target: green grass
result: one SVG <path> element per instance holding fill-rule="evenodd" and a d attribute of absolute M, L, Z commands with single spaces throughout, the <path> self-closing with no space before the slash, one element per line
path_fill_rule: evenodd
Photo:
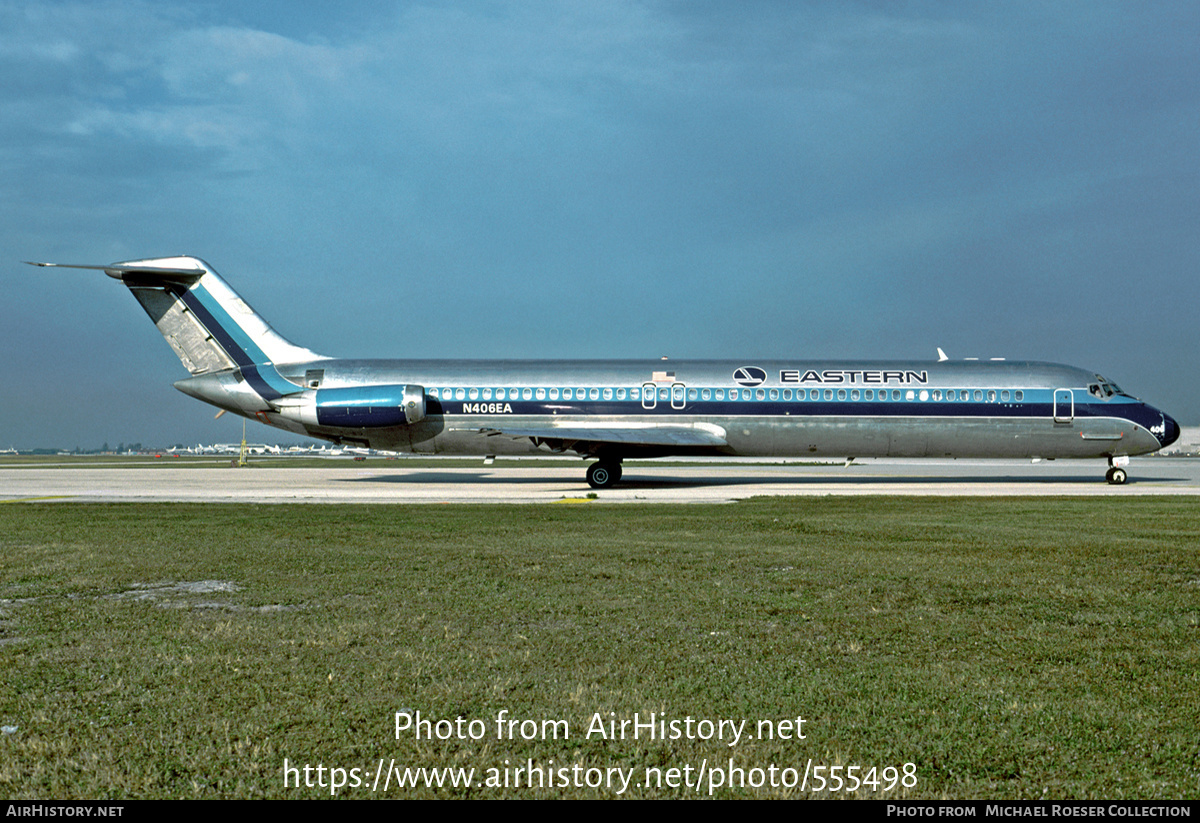
<path fill-rule="evenodd" d="M 0 795 L 12 798 L 321 797 L 330 789 L 284 788 L 283 762 L 375 770 L 380 758 L 413 767 L 546 765 L 633 769 L 698 767 L 704 761 L 750 768 L 916 764 L 917 786 L 855 796 L 941 798 L 1196 798 L 1200 793 L 1200 506 L 1189 498 L 1088 499 L 775 498 L 721 506 L 307 506 L 18 504 L 0 507 L 0 722 Z M 592 717 L 627 719 L 651 712 L 716 720 L 806 719 L 804 740 L 674 741 L 585 739 Z M 394 714 L 400 709 L 488 724 L 487 739 L 418 740 L 394 733 Z M 390 789 L 386 796 L 609 797 L 607 789 Z M 513 719 L 567 720 L 570 740 L 495 740 L 494 720 L 502 709 Z M 716 796 L 801 796 L 814 793 L 771 787 L 716 790 Z M 633 786 L 626 796 L 694 796 L 694 789 Z M 361 787 L 342 789 L 339 796 L 372 797 Z M 192 592 L 178 584 L 218 581 Z"/>

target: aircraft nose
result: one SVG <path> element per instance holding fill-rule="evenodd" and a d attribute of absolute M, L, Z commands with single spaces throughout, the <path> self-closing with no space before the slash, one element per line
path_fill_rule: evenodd
<path fill-rule="evenodd" d="M 1175 442 L 1180 437 L 1181 431 L 1180 427 L 1174 419 L 1164 413 L 1163 416 L 1163 433 L 1158 436 L 1160 447 L 1164 448 Z"/>

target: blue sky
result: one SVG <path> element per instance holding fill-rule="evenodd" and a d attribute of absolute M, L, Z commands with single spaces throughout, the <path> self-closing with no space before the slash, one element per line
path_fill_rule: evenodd
<path fill-rule="evenodd" d="M 872 358 L 995 357 L 1060 361 L 1097 370 L 1188 424 L 1200 423 L 1200 349 L 1195 342 L 1200 290 L 1200 6 L 1194 2 L 941 3 L 803 2 L 324 3 L 0 2 L 0 250 L 7 311 L 0 332 L 6 386 L 0 405 L 0 447 L 225 441 L 240 438 L 240 423 L 176 392 L 169 384 L 187 374 L 127 291 L 97 272 L 34 270 L 20 260 L 98 263 L 187 252 L 205 258 L 289 339 L 330 355 L 393 357 L 707 357 Z M 250 440 L 286 440 L 255 425 Z"/>

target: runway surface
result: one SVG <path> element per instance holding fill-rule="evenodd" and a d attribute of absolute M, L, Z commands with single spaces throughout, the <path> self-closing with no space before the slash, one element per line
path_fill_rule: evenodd
<path fill-rule="evenodd" d="M 328 467 L 229 468 L 228 464 L 158 465 L 72 465 L 68 460 L 17 467 L 0 462 L 0 502 L 43 501 L 80 502 L 174 501 L 193 502 L 322 503 L 534 503 L 585 502 L 592 491 L 584 481 L 584 461 L 499 462 L 475 467 L 423 465 L 406 467 L 404 460 L 361 463 L 331 461 Z M 595 493 L 597 502 L 725 502 L 757 496 L 818 495 L 1062 495 L 1079 496 L 1200 495 L 1200 458 L 1145 458 L 1131 460 L 1128 485 L 1112 487 L 1103 481 L 1104 461 L 974 461 L 877 459 L 858 462 L 850 466 L 715 462 L 703 465 L 663 463 L 625 466 L 623 482 L 616 488 Z"/>

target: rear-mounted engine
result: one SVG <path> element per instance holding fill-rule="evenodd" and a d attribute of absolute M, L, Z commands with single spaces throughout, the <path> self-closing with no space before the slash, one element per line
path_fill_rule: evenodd
<path fill-rule="evenodd" d="M 371 385 L 353 387 L 321 389 L 282 399 L 278 404 L 278 412 L 284 416 L 310 426 L 353 428 L 377 428 L 414 424 L 424 419 L 426 412 L 424 387 L 415 385 Z"/>
<path fill-rule="evenodd" d="M 425 417 L 425 393 L 423 387 L 410 385 L 382 385 L 342 388 L 319 389 L 316 393 L 316 415 L 318 425 L 344 427 L 382 427 L 417 423 Z"/>

